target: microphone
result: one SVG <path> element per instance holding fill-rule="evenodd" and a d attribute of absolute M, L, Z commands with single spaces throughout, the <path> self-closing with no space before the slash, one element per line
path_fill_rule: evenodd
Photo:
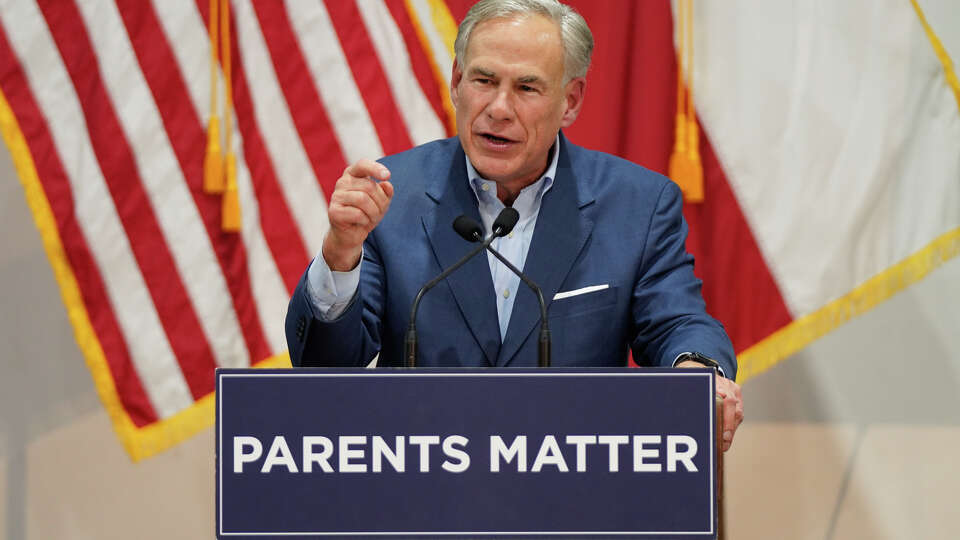
<path fill-rule="evenodd" d="M 498 215 L 492 225 L 492 232 L 494 237 L 500 237 L 505 236 L 511 232 L 519 220 L 519 214 L 513 207 L 505 207 Z"/>
<path fill-rule="evenodd" d="M 483 240 L 483 231 L 481 226 L 473 219 L 465 215 L 461 215 L 454 220 L 453 225 L 454 230 L 463 238 L 472 243 Z"/>
<path fill-rule="evenodd" d="M 550 367 L 551 341 L 544 299 L 540 288 L 522 272 L 496 250 L 489 245 L 497 234 L 497 221 L 493 225 L 494 233 L 486 244 L 486 249 L 490 252 L 534 291 L 538 298 L 541 314 L 541 323 L 539 339 L 538 362 L 538 367 Z M 479 233 L 483 230 L 474 220 L 462 215 L 463 221 L 458 228 L 455 223 L 455 229 L 466 241 L 475 242 L 483 236 Z M 497 219 L 510 209 L 515 217 L 510 227 L 511 231 L 519 217 L 518 212 L 512 208 L 505 208 Z M 509 231 L 498 236 L 507 235 Z"/>
<path fill-rule="evenodd" d="M 405 367 L 410 368 L 416 367 L 417 342 L 415 321 L 419 304 L 425 293 L 490 245 L 494 239 L 509 234 L 519 219 L 519 213 L 514 208 L 505 208 L 494 221 L 492 234 L 476 248 L 467 254 L 447 269 L 421 287 L 412 305 L 405 342 Z M 462 214 L 454 220 L 453 227 L 460 236 L 471 242 L 479 241 L 482 237 L 482 229 L 476 221 Z"/>

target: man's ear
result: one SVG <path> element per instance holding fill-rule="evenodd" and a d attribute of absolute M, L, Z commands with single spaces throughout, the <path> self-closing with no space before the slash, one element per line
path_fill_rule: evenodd
<path fill-rule="evenodd" d="M 455 58 L 454 60 L 450 83 L 451 101 L 456 109 L 459 97 L 459 84 L 463 75 L 459 60 Z"/>
<path fill-rule="evenodd" d="M 561 123 L 561 127 L 565 128 L 571 125 L 577 117 L 582 107 L 584 99 L 586 82 L 584 77 L 579 77 L 573 79 L 567 83 L 565 90 L 565 100 L 566 108 L 563 115 Z"/>

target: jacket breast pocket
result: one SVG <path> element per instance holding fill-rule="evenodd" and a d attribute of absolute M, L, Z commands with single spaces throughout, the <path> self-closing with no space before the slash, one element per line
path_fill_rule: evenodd
<path fill-rule="evenodd" d="M 558 319 L 593 313 L 614 306 L 617 301 L 617 287 L 611 286 L 606 288 L 553 300 L 548 308 L 548 318 L 553 319 Z"/>
<path fill-rule="evenodd" d="M 583 367 L 624 366 L 626 357 L 623 342 L 624 314 L 618 307 L 616 286 L 555 300 L 549 306 L 548 315 L 552 337 L 552 364 L 557 367 L 572 366 Z"/>

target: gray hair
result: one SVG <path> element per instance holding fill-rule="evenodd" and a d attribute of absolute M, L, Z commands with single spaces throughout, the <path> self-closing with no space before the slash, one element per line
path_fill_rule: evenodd
<path fill-rule="evenodd" d="M 553 21 L 560 30 L 564 52 L 564 78 L 565 82 L 578 77 L 584 77 L 588 70 L 594 45 L 592 33 L 583 18 L 572 8 L 555 0 L 481 0 L 469 10 L 459 27 L 454 47 L 457 62 L 462 62 L 466 57 L 466 49 L 472 32 L 478 24 L 493 19 L 520 15 L 535 14 L 541 15 Z"/>

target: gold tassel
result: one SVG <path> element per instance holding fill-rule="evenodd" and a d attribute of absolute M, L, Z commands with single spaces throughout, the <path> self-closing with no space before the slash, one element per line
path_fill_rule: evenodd
<path fill-rule="evenodd" d="M 688 143 L 687 142 L 688 165 L 685 194 L 686 201 L 693 203 L 698 203 L 704 201 L 704 177 L 702 163 L 699 148 L 699 128 L 694 106 L 694 91 L 693 78 L 694 66 L 693 6 L 692 0 L 686 0 L 686 28 L 685 35 L 687 42 L 687 52 L 688 56 L 686 64 L 687 84 L 686 114 Z"/>
<path fill-rule="evenodd" d="M 208 123 L 208 137 L 204 161 L 203 178 L 203 190 L 209 194 L 219 194 L 224 192 L 225 186 L 223 174 L 223 155 L 220 143 L 219 119 L 216 112 L 217 108 L 217 90 L 218 40 L 217 28 L 218 0 L 210 0 L 210 19 L 208 30 L 210 49 L 210 115 Z"/>
<path fill-rule="evenodd" d="M 687 123 L 685 114 L 682 112 L 677 112 L 675 119 L 675 140 L 673 150 L 671 154 L 669 162 L 668 175 L 685 193 L 683 182 L 687 176 L 687 144 L 686 129 Z"/>
<path fill-rule="evenodd" d="M 241 230 L 241 208 L 237 189 L 236 158 L 233 149 L 232 130 L 233 126 L 231 122 L 233 109 L 231 51 L 229 18 L 230 6 L 229 0 L 221 0 L 220 13 L 221 58 L 223 67 L 225 86 L 225 109 L 223 113 L 226 156 L 225 179 L 226 190 L 223 194 L 221 228 L 226 232 L 237 232 Z"/>
<path fill-rule="evenodd" d="M 697 203 L 704 201 L 704 176 L 701 158 L 699 151 L 699 131 L 695 115 L 687 118 L 688 125 L 687 130 L 688 138 L 686 163 L 687 167 L 685 184 L 682 188 L 686 202 Z"/>
<path fill-rule="evenodd" d="M 241 210 L 238 193 L 236 177 L 236 161 L 234 153 L 230 152 L 227 156 L 226 161 L 226 189 L 223 195 L 222 206 L 222 215 L 221 228 L 226 232 L 239 232 L 241 229 Z"/>
<path fill-rule="evenodd" d="M 677 60 L 676 64 L 677 74 L 677 91 L 675 123 L 675 140 L 669 162 L 668 175 L 685 192 L 684 186 L 687 178 L 687 142 L 686 130 L 687 124 L 685 102 L 684 104 L 685 94 L 683 70 L 683 64 L 685 44 L 684 29 L 684 10 L 685 0 L 678 0 L 676 17 L 677 47 Z"/>
<path fill-rule="evenodd" d="M 203 187 L 205 192 L 211 194 L 219 194 L 224 192 L 225 188 L 223 165 L 223 157 L 220 145 L 219 120 L 216 115 L 212 115 L 209 120 L 208 129 L 208 138 L 206 152 L 204 162 L 204 180 Z"/>
<path fill-rule="evenodd" d="M 669 164 L 668 175 L 681 189 L 687 202 L 700 202 L 704 201 L 703 172 L 702 163 L 699 151 L 699 130 L 693 105 L 693 61 L 692 0 L 678 0 L 677 26 L 677 109 L 675 131 L 675 141 Z M 687 74 L 685 86 L 684 72 Z"/>

